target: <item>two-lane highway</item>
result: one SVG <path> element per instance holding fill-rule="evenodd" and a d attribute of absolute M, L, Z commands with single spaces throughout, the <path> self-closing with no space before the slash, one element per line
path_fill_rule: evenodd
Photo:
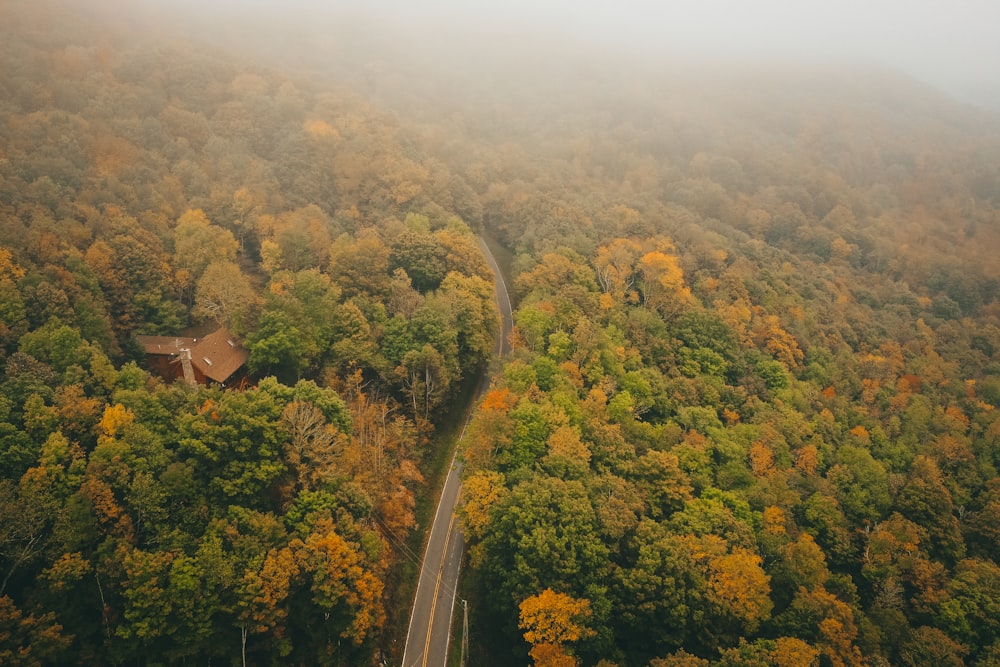
<path fill-rule="evenodd" d="M 404 651 L 403 667 L 446 667 L 452 621 L 464 546 L 463 536 L 455 512 L 461 485 L 461 461 L 454 455 L 444 484 L 423 558 Z M 505 281 L 495 259 L 485 242 L 480 239 L 479 244 L 495 276 L 495 297 L 501 320 L 494 353 L 498 360 L 507 352 L 507 340 L 512 327 L 512 309 Z M 471 405 L 475 406 L 481 394 L 488 389 L 493 375 L 486 369 Z M 460 439 L 465 433 L 464 427 Z"/>

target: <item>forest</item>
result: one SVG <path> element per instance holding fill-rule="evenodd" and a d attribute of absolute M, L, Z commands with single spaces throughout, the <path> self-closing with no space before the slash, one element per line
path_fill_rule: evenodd
<path fill-rule="evenodd" d="M 959 103 L 895 72 L 841 69 L 625 66 L 581 55 L 508 76 L 516 61 L 435 75 L 448 57 L 399 51 L 378 60 L 342 34 L 305 57 L 282 54 L 282 26 L 249 47 L 233 35 L 253 32 L 235 19 L 209 39 L 182 35 L 167 21 L 138 21 L 114 4 L 0 0 L 0 665 L 398 665 L 407 616 L 406 579 L 422 539 L 421 504 L 434 496 L 435 463 L 480 371 L 490 365 L 497 325 L 492 277 L 477 241 L 484 236 L 501 246 L 516 308 L 509 352 L 459 444 L 465 468 L 460 516 L 467 543 L 461 595 L 469 600 L 472 664 L 627 667 L 947 667 L 1000 665 L 1000 115 Z M 247 351 L 246 380 L 228 387 L 169 382 L 152 370 L 136 336 L 202 336 L 223 327 Z"/>

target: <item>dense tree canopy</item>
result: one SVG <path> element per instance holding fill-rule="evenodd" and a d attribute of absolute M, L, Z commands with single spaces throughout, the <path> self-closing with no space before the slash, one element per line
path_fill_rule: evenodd
<path fill-rule="evenodd" d="M 385 623 L 396 570 L 407 557 L 430 435 L 467 377 L 474 375 L 492 352 L 495 317 L 490 276 L 469 225 L 423 189 L 426 168 L 404 156 L 404 140 L 388 118 L 358 100 L 300 87 L 280 75 L 214 57 L 199 49 L 148 45 L 81 8 L 4 5 L 0 124 L 0 462 L 0 657 L 5 664 L 78 664 L 207 662 L 364 665 L 393 642 Z M 221 324 L 249 351 L 249 381 L 236 391 L 168 385 L 143 371 L 135 334 L 197 335 Z"/>
<path fill-rule="evenodd" d="M 517 307 L 509 354 L 470 422 L 461 449 L 466 465 L 462 507 L 476 664 L 578 665 L 992 665 L 999 654 L 1000 453 L 1000 121 L 882 73 L 678 74 L 608 60 L 528 73 L 434 78 L 403 56 L 351 70 L 366 53 L 356 39 L 313 45 L 319 69 L 260 66 L 282 27 L 268 26 L 250 58 L 218 27 L 208 45 L 132 20 L 124 9 L 46 1 L 1 4 L 0 77 L 0 661 L 4 664 L 370 664 L 398 658 L 398 588 L 407 568 L 434 439 L 492 354 L 496 321 L 491 276 L 474 234 L 497 240 Z M 247 382 L 231 390 L 166 383 L 145 370 L 136 334 L 199 335 L 223 324 L 249 352 Z"/>

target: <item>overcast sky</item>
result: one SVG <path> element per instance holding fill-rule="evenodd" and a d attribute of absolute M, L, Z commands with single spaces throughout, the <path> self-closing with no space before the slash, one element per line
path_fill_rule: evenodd
<path fill-rule="evenodd" d="M 495 0 L 488 2 L 469 0 L 241 0 L 240 8 L 255 6 L 278 10 L 290 21 L 298 11 L 315 10 L 367 13 L 396 26 L 411 20 L 417 32 L 422 20 L 471 33 L 522 26 L 558 37 L 585 41 L 596 49 L 637 50 L 645 55 L 678 54 L 839 61 L 870 63 L 901 69 L 917 78 L 952 92 L 973 92 L 978 86 L 1000 92 L 1000 0 Z M 179 0 L 199 5 L 216 5 L 206 0 Z"/>
<path fill-rule="evenodd" d="M 936 80 L 1000 82 L 1000 3 L 996 0 L 670 0 L 657 2 L 650 0 L 520 0 L 489 2 L 434 0 L 418 4 L 426 9 L 430 4 L 452 16 L 452 20 L 469 22 L 516 21 L 548 23 L 557 30 L 602 41 L 629 43 L 640 46 L 722 53 L 791 57 L 825 57 L 873 60 Z M 413 3 L 385 1 L 387 8 L 401 9 Z"/>

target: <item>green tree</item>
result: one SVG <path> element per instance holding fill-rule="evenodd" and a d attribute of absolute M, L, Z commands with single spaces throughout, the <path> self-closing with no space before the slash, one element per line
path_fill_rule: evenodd
<path fill-rule="evenodd" d="M 493 287 L 489 282 L 478 276 L 467 276 L 453 271 L 448 273 L 438 291 L 438 296 L 443 300 L 451 314 L 457 334 L 457 343 L 459 351 L 459 363 L 462 368 L 474 368 L 485 362 L 492 352 L 494 335 L 498 325 L 498 316 L 493 299 Z"/>
<path fill-rule="evenodd" d="M 236 239 L 230 231 L 212 224 L 201 209 L 186 211 L 178 220 L 173 232 L 174 249 L 173 262 L 174 269 L 187 271 L 193 280 L 197 280 L 211 264 L 218 262 L 235 262 L 238 246 Z"/>
<path fill-rule="evenodd" d="M 7 479 L 17 479 L 32 465 L 36 463 L 40 450 L 35 441 L 24 431 L 5 421 L 0 421 L 0 478 Z"/>
<path fill-rule="evenodd" d="M 407 230 L 398 236 L 392 244 L 390 258 L 390 271 L 399 268 L 403 269 L 413 282 L 413 286 L 419 291 L 424 292 L 436 289 L 446 277 L 448 269 L 445 259 L 445 250 L 430 233 L 413 230 Z"/>
<path fill-rule="evenodd" d="M 828 469 L 826 476 L 837 488 L 837 498 L 846 515 L 856 523 L 866 521 L 873 522 L 883 518 L 891 503 L 888 474 L 881 463 L 874 459 L 868 450 L 850 445 L 844 445 L 837 450 L 835 464 Z"/>
<path fill-rule="evenodd" d="M 974 559 L 963 559 L 956 565 L 955 570 L 947 584 L 949 597 L 941 603 L 935 615 L 941 629 L 948 631 L 949 635 L 977 653 L 983 648 L 991 645 L 1000 640 L 1000 567 L 991 561 Z"/>
<path fill-rule="evenodd" d="M 96 277 L 108 301 L 117 338 L 123 348 L 134 330 L 138 328 L 152 332 L 173 332 L 180 328 L 180 303 L 175 299 L 176 292 L 173 275 L 166 255 L 159 240 L 147 231 L 138 227 L 136 221 L 114 212 L 111 224 L 120 227 L 121 231 L 107 239 L 95 241 L 86 252 L 85 261 Z"/>
<path fill-rule="evenodd" d="M 330 276 L 346 297 L 366 295 L 376 298 L 384 298 L 390 294 L 390 250 L 385 244 L 375 229 L 359 230 L 357 235 L 353 238 L 345 234 L 337 238 L 330 250 Z"/>
<path fill-rule="evenodd" d="M 263 314 L 256 330 L 247 335 L 245 345 L 249 352 L 248 367 L 251 373 L 259 376 L 271 373 L 286 381 L 298 380 L 307 367 L 310 358 L 316 354 L 317 350 L 303 334 L 292 318 L 279 311 L 271 311 Z"/>
<path fill-rule="evenodd" d="M 285 404 L 262 388 L 248 391 L 210 394 L 194 414 L 183 415 L 178 426 L 177 443 L 181 456 L 196 472 L 197 478 L 209 491 L 214 507 L 221 509 L 233 504 L 263 510 L 268 504 L 266 492 L 285 470 L 280 457 L 282 443 L 287 439 L 288 433 L 280 418 Z"/>
<path fill-rule="evenodd" d="M 521 399 L 508 414 L 510 420 L 509 447 L 497 452 L 497 462 L 502 472 L 519 468 L 530 468 L 544 455 L 547 441 L 554 428 L 538 405 L 530 400 Z"/>
<path fill-rule="evenodd" d="M 208 265 L 198 278 L 192 314 L 196 317 L 214 320 L 220 326 L 242 331 L 253 321 L 259 299 L 245 274 L 235 263 L 227 261 L 215 261 Z"/>
<path fill-rule="evenodd" d="M 627 647 L 637 663 L 684 646 L 690 646 L 698 631 L 708 621 L 707 584 L 703 574 L 696 567 L 684 543 L 655 521 L 644 519 L 626 545 L 626 552 L 631 557 L 615 571 L 613 588 L 615 635 L 619 642 Z"/>
<path fill-rule="evenodd" d="M 649 450 L 636 461 L 635 469 L 636 483 L 649 507 L 649 514 L 653 519 L 666 518 L 684 507 L 685 503 L 692 498 L 692 488 L 687 476 L 680 468 L 680 461 L 676 455 L 656 450 Z"/>
<path fill-rule="evenodd" d="M 303 375 L 316 375 L 324 361 L 344 349 L 335 347 L 335 336 L 339 333 L 351 336 L 353 341 L 366 331 L 367 324 L 357 311 L 340 303 L 340 290 L 327 276 L 316 269 L 308 269 L 296 272 L 281 271 L 274 274 L 268 287 L 266 302 L 257 328 L 247 335 L 246 346 L 250 352 L 249 367 L 255 373 L 273 372 L 288 383 Z M 366 344 L 356 352 L 363 353 Z"/>
<path fill-rule="evenodd" d="M 542 477 L 532 477 L 516 486 L 496 504 L 489 530 L 483 541 L 487 586 L 499 594 L 493 598 L 501 611 L 512 614 L 517 604 L 535 591 L 548 587 L 557 587 L 576 597 L 589 599 L 595 607 L 603 600 L 595 600 L 595 594 L 604 589 L 609 566 L 609 551 L 597 535 L 597 520 L 586 490 L 580 482 Z M 595 610 L 595 624 L 601 625 L 606 622 Z"/>
<path fill-rule="evenodd" d="M 965 547 L 950 493 L 944 484 L 940 470 L 932 458 L 919 455 L 914 461 L 906 482 L 896 498 L 896 506 L 905 517 L 920 525 L 927 531 L 929 542 L 927 549 L 931 556 L 950 564 L 956 562 L 965 554 Z"/>

